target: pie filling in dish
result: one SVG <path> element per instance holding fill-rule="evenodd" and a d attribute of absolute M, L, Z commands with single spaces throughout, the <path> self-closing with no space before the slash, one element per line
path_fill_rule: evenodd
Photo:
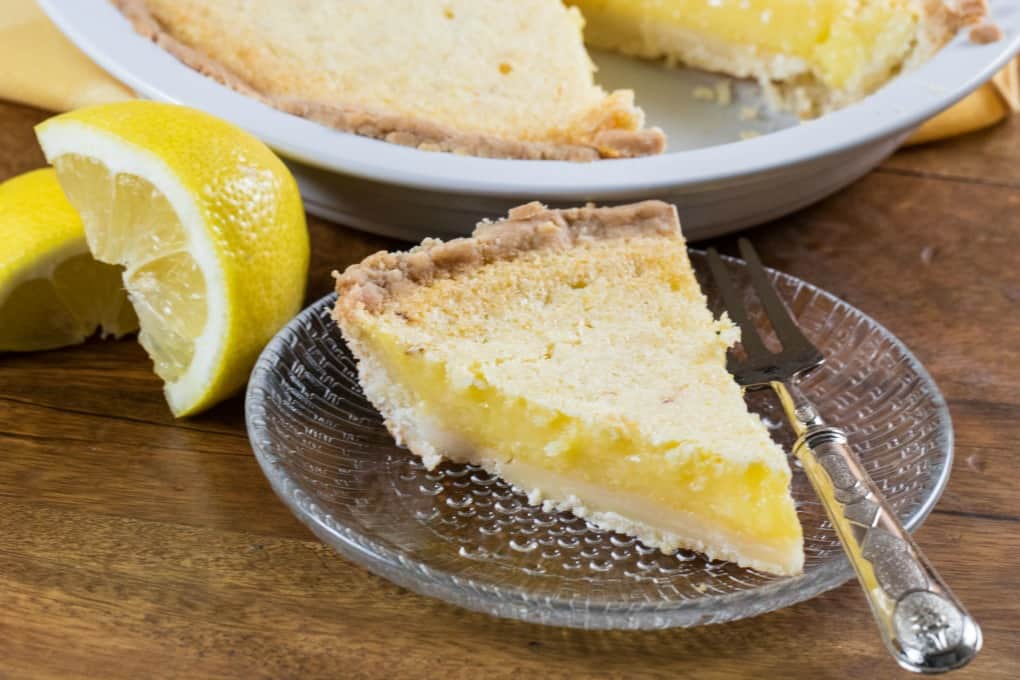
<path fill-rule="evenodd" d="M 897 74 L 927 60 L 964 25 L 983 18 L 986 4 L 970 0 L 954 3 L 937 0 L 567 0 L 581 9 L 587 20 L 585 39 L 590 46 L 618 51 L 636 57 L 666 60 L 738 77 L 756 79 L 777 108 L 792 110 L 804 117 L 819 115 L 866 97 Z"/>
<path fill-rule="evenodd" d="M 298 4 L 266 0 L 112 0 L 138 31 L 193 68 L 267 104 L 342 130 L 423 149 L 482 156 L 580 161 L 657 154 L 665 149 L 665 135 L 657 128 L 648 128 L 631 90 L 605 91 L 594 82 L 594 68 L 584 45 L 757 80 L 773 105 L 808 118 L 862 99 L 901 72 L 926 61 L 964 26 L 985 16 L 985 0 L 565 0 L 309 0 Z"/>
<path fill-rule="evenodd" d="M 477 464 L 527 493 L 530 503 L 574 513 L 601 527 L 637 537 L 646 545 L 670 552 L 682 547 L 774 574 L 797 574 L 803 566 L 802 532 L 789 489 L 791 475 L 786 456 L 757 416 L 747 410 L 740 388 L 725 369 L 725 355 L 740 333 L 726 318 L 714 320 L 693 273 L 674 207 L 652 200 L 630 206 L 552 210 L 535 203 L 515 208 L 504 221 L 480 224 L 471 238 L 442 242 L 430 239 L 408 252 L 375 254 L 337 277 L 336 321 L 358 362 L 360 384 L 396 439 L 433 468 L 443 459 Z"/>

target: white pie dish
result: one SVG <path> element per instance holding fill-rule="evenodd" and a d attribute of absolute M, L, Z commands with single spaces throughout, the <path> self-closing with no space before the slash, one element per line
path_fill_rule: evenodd
<path fill-rule="evenodd" d="M 591 201 L 607 203 L 657 198 L 677 203 L 687 237 L 697 240 L 779 217 L 820 199 L 859 178 L 889 155 L 918 124 L 974 90 L 1020 50 L 1020 4 L 1006 0 L 990 0 L 992 18 L 1006 35 L 996 43 L 980 45 L 969 40 L 965 30 L 927 64 L 897 78 L 879 92 L 854 106 L 800 125 L 785 116 L 768 116 L 756 121 L 741 121 L 740 109 L 757 98 L 752 86 L 737 87 L 738 104 L 725 107 L 691 97 L 695 84 L 714 83 L 719 77 L 607 55 L 597 55 L 601 82 L 611 87 L 632 87 L 650 122 L 667 130 L 672 150 L 660 156 L 589 163 L 485 159 L 421 151 L 336 131 L 263 105 L 195 72 L 135 32 L 107 0 L 40 0 L 40 5 L 71 40 L 102 67 L 147 98 L 196 106 L 250 130 L 286 158 L 294 169 L 310 212 L 365 230 L 413 240 L 428 236 L 470 232 L 477 220 L 504 214 L 510 206 L 537 199 L 555 206 Z M 744 130 L 775 132 L 736 142 Z"/>

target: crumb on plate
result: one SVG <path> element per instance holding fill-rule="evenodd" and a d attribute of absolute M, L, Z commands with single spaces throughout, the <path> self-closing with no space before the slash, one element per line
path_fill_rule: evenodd
<path fill-rule="evenodd" d="M 697 86 L 692 91 L 692 95 L 694 99 L 702 101 L 715 101 L 716 97 L 716 90 L 706 86 Z"/>
<path fill-rule="evenodd" d="M 969 35 L 971 41 L 978 44 L 987 44 L 997 42 L 1002 39 L 1004 35 L 1000 27 L 993 23 L 982 23 L 972 28 Z"/>

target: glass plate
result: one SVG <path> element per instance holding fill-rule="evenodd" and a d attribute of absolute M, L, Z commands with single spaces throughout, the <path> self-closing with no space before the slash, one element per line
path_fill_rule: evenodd
<path fill-rule="evenodd" d="M 792 488 L 804 530 L 806 561 L 802 576 L 776 577 L 684 551 L 668 556 L 625 536 L 598 529 L 567 513 L 549 513 L 528 505 L 523 495 L 475 466 L 445 464 L 431 473 L 410 452 L 397 447 L 358 387 L 355 363 L 329 313 L 335 299 L 331 294 L 306 309 L 275 337 L 257 361 L 246 395 L 247 430 L 257 458 L 276 493 L 317 536 L 356 563 L 404 587 L 478 611 L 545 624 L 595 628 L 648 629 L 707 624 L 753 616 L 797 603 L 842 584 L 853 574 L 836 537 L 796 460 Z M 828 362 L 804 380 L 803 387 L 829 421 L 844 428 L 865 465 L 909 530 L 917 527 L 938 499 L 948 479 L 952 455 L 952 426 L 945 403 L 932 379 L 905 346 L 877 322 L 841 300 L 792 276 L 770 271 L 774 283 L 809 338 L 820 347 Z M 770 391 L 748 392 L 749 403 L 788 451 L 792 436 Z M 731 259 L 730 266 L 766 339 L 771 342 L 741 263 Z M 717 295 L 706 274 L 704 254 L 692 250 L 691 257 L 713 309 L 720 309 Z"/>

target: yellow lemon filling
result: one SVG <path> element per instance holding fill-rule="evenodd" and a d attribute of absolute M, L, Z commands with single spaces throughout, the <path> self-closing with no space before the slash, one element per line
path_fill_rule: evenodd
<path fill-rule="evenodd" d="M 637 427 L 623 421 L 594 425 L 523 398 L 505 393 L 475 372 L 473 382 L 463 387 L 451 380 L 444 366 L 404 347 L 398 339 L 378 331 L 370 339 L 391 376 L 408 389 L 424 414 L 446 431 L 456 433 L 471 450 L 484 452 L 498 461 L 511 461 L 600 488 L 607 495 L 639 495 L 665 512 L 687 513 L 712 517 L 711 523 L 729 534 L 745 539 L 798 548 L 801 541 L 801 529 L 789 496 L 789 470 L 774 470 L 762 463 L 732 464 L 708 448 L 676 441 L 654 442 L 644 437 Z"/>
<path fill-rule="evenodd" d="M 836 89 L 871 87 L 891 75 L 911 48 L 920 17 L 915 4 L 909 0 L 568 0 L 569 4 L 578 5 L 587 20 L 586 41 L 592 45 L 650 57 L 667 57 L 696 66 L 721 70 L 739 76 L 756 75 L 746 62 L 756 57 L 779 56 L 800 60 L 826 86 Z M 774 65 L 776 80 L 795 73 L 797 69 L 788 63 Z M 727 55 L 722 46 L 740 47 Z"/>

